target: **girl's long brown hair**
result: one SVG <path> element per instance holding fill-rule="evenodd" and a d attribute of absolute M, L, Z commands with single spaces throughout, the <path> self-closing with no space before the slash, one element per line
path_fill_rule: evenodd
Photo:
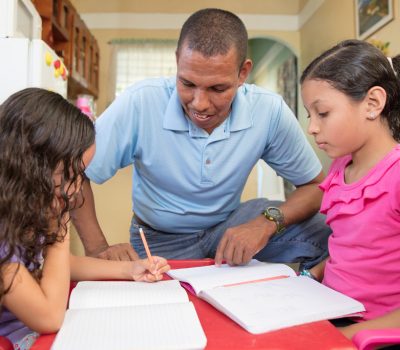
<path fill-rule="evenodd" d="M 0 270 L 2 276 L 6 265 L 16 257 L 35 274 L 40 270 L 41 254 L 45 247 L 64 238 L 58 234 L 61 224 L 61 218 L 71 207 L 70 198 L 64 190 L 65 183 L 75 183 L 83 175 L 84 167 L 82 159 L 83 154 L 94 142 L 94 126 L 91 120 L 57 93 L 37 88 L 28 88 L 11 95 L 0 107 Z M 60 163 L 63 167 L 61 190 L 62 211 L 57 213 L 54 210 L 55 186 L 52 176 L 56 168 Z M 0 276 L 0 299 L 9 290 L 10 285 L 6 286 Z M 49 217 L 53 216 L 57 224 L 50 227 Z"/>

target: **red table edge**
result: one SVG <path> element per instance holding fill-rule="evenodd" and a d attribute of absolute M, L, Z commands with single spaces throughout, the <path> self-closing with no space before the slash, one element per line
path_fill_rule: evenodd
<path fill-rule="evenodd" d="M 189 294 L 189 299 L 194 303 L 207 338 L 206 350 L 216 349 L 220 350 L 225 349 L 229 350 L 240 349 L 244 349 L 242 344 L 235 342 L 235 334 L 229 334 L 229 342 L 221 341 L 221 339 L 216 340 L 214 336 L 219 329 L 210 328 L 210 320 L 225 324 L 224 331 L 227 327 L 234 329 L 234 333 L 240 334 L 240 339 L 248 338 L 248 349 L 266 349 L 261 339 L 266 340 L 267 343 L 274 344 L 271 348 L 276 349 L 287 349 L 294 350 L 299 349 L 316 350 L 331 349 L 330 342 L 334 341 L 331 345 L 337 350 L 352 350 L 356 349 L 353 343 L 342 335 L 329 321 L 321 321 L 288 328 L 255 336 L 247 332 L 226 316 L 215 309 L 211 305 L 195 296 Z M 215 259 L 208 258 L 204 259 L 168 260 L 169 265 L 174 269 L 213 265 Z M 32 346 L 30 350 L 46 350 L 50 349 L 56 334 L 49 334 L 47 335 L 41 335 Z M 326 339 L 323 341 L 327 347 L 321 348 L 321 342 L 316 342 L 315 347 L 311 347 L 310 330 L 312 335 L 316 336 L 316 340 L 325 332 Z M 214 312 L 214 316 L 209 320 L 204 320 L 204 315 Z M 296 347 L 291 343 L 291 339 L 295 339 L 298 343 L 300 347 Z M 299 339 L 304 332 L 306 344 L 302 343 Z M 71 291 L 77 283 L 71 282 Z M 289 341 L 287 348 L 283 343 Z M 167 275 L 165 279 L 170 279 Z M 279 345 L 275 342 L 282 343 Z"/>

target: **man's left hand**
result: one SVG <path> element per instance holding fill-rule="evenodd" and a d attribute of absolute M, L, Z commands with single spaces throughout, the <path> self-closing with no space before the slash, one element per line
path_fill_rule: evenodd
<path fill-rule="evenodd" d="M 264 216 L 260 215 L 260 216 L 244 224 L 227 229 L 222 238 L 218 246 L 215 257 L 215 264 L 220 265 L 224 259 L 228 265 L 238 265 L 247 264 L 252 258 L 255 255 L 266 246 L 270 238 L 276 230 L 276 226 L 274 222 L 268 221 Z"/>
<path fill-rule="evenodd" d="M 109 246 L 105 249 L 99 252 L 95 255 L 93 255 L 94 257 L 103 259 L 108 260 L 120 260 L 124 261 L 129 260 L 133 261 L 139 259 L 139 256 L 129 243 L 118 243 L 120 244 L 116 244 Z"/>

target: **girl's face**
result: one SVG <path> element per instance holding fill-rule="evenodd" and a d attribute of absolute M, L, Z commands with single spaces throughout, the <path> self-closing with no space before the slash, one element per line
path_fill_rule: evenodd
<path fill-rule="evenodd" d="M 67 195 L 72 200 L 75 194 L 79 193 L 82 183 L 82 176 L 78 176 L 80 177 L 74 182 L 68 181 L 64 184 L 64 191 Z M 64 167 L 61 162 L 57 167 L 53 175 L 53 179 L 55 186 L 55 194 L 57 198 L 61 198 L 61 192 L 62 178 L 64 171 Z M 93 144 L 85 151 L 82 158 L 85 168 L 89 165 L 95 153 L 95 144 Z M 72 169 L 69 170 L 72 176 Z"/>
<path fill-rule="evenodd" d="M 308 133 L 313 136 L 318 147 L 326 152 L 329 157 L 334 158 L 340 157 L 357 151 L 364 145 L 367 139 L 367 131 L 365 127 L 365 117 L 366 113 L 362 102 L 355 102 L 343 93 L 337 90 L 325 81 L 319 80 L 305 80 L 302 85 L 302 97 L 305 107 L 309 114 L 309 119 Z"/>

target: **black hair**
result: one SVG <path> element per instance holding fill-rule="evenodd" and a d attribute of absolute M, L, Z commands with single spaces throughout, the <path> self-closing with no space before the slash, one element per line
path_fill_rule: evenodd
<path fill-rule="evenodd" d="M 381 114 L 387 121 L 395 140 L 400 142 L 400 54 L 394 57 L 389 59 L 377 48 L 371 44 L 360 40 L 345 40 L 325 52 L 311 62 L 304 71 L 301 76 L 300 83 L 311 79 L 327 81 L 331 86 L 345 94 L 355 101 L 361 101 L 366 95 L 370 88 L 374 86 L 381 86 L 386 92 L 387 96 L 386 103 Z"/>
<path fill-rule="evenodd" d="M 239 17 L 228 11 L 215 8 L 206 8 L 193 13 L 185 22 L 182 27 L 179 38 L 177 48 L 177 52 L 179 53 L 184 44 L 193 51 L 197 51 L 206 57 L 212 57 L 219 54 L 224 55 L 233 47 L 237 50 L 239 70 L 247 57 L 248 34 L 245 25 Z"/>

